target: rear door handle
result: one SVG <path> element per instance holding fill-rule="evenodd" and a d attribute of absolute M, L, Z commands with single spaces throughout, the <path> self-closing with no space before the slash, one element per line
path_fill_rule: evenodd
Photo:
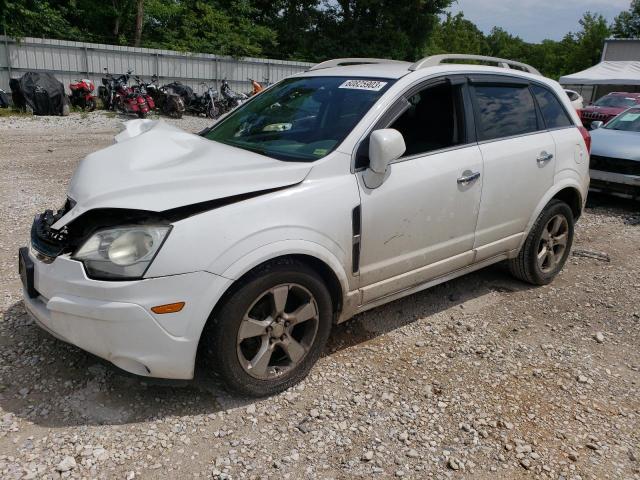
<path fill-rule="evenodd" d="M 462 176 L 457 179 L 457 182 L 459 185 L 466 186 L 475 181 L 481 176 L 480 172 L 477 172 L 465 171 Z"/>
<path fill-rule="evenodd" d="M 544 164 L 550 161 L 554 158 L 554 155 L 545 151 L 544 151 L 540 153 L 540 156 L 538 156 L 537 161 L 540 164 Z"/>

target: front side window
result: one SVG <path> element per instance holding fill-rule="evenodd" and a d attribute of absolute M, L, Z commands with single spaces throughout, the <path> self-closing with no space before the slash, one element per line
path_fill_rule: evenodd
<path fill-rule="evenodd" d="M 614 130 L 618 130 L 632 132 L 640 132 L 640 108 L 633 108 L 624 112 L 609 122 L 607 124 L 604 128 Z"/>
<path fill-rule="evenodd" d="M 608 95 L 601 98 L 595 102 L 594 106 L 605 107 L 610 107 L 619 108 L 630 107 L 636 104 L 636 99 L 622 96 L 620 95 Z"/>
<path fill-rule="evenodd" d="M 407 147 L 404 156 L 409 156 L 426 153 L 455 146 L 464 142 L 464 129 L 461 90 L 459 86 L 453 86 L 448 83 L 444 83 L 428 87 L 408 97 L 408 106 L 404 113 L 388 127 L 398 130 L 403 136 Z"/>
<path fill-rule="evenodd" d="M 545 88 L 535 85 L 531 87 L 541 111 L 547 128 L 552 129 L 573 126 L 573 122 L 571 121 L 562 105 L 556 96 L 552 92 Z"/>
<path fill-rule="evenodd" d="M 538 130 L 536 111 L 533 98 L 527 85 L 517 86 L 478 85 L 474 88 L 477 107 L 478 123 L 477 129 L 480 140 L 488 140 L 533 132 Z"/>
<path fill-rule="evenodd" d="M 288 79 L 260 94 L 250 102 L 234 111 L 211 130 L 204 134 L 205 138 L 225 144 L 259 153 L 279 160 L 311 162 L 324 157 L 341 143 L 374 104 L 388 89 L 395 80 L 389 79 L 338 77 L 304 77 Z"/>

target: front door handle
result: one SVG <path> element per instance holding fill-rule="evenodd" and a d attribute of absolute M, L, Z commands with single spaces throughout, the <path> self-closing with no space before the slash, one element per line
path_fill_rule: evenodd
<path fill-rule="evenodd" d="M 545 151 L 543 151 L 537 159 L 538 164 L 544 164 L 550 161 L 554 158 L 554 155 Z"/>
<path fill-rule="evenodd" d="M 477 172 L 465 171 L 462 176 L 457 179 L 457 182 L 459 185 L 466 186 L 477 180 L 481 176 L 480 172 Z"/>

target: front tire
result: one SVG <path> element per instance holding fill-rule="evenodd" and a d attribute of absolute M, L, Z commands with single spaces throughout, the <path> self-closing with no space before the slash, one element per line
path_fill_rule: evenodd
<path fill-rule="evenodd" d="M 219 109 L 215 103 L 211 103 L 208 107 L 206 111 L 206 114 L 208 118 L 214 119 L 218 118 L 220 115 L 220 111 Z"/>
<path fill-rule="evenodd" d="M 509 260 L 508 264 L 511 273 L 517 278 L 525 282 L 535 285 L 545 285 L 551 283 L 562 269 L 569 255 L 574 235 L 574 218 L 571 208 L 565 203 L 559 200 L 552 200 L 541 213 L 532 228 L 521 250 L 516 258 Z"/>
<path fill-rule="evenodd" d="M 92 99 L 87 100 L 85 109 L 89 112 L 93 112 L 96 108 L 96 101 L 94 98 L 90 98 Z"/>
<path fill-rule="evenodd" d="M 322 353 L 330 333 L 333 315 L 331 296 L 321 277 L 305 264 L 291 259 L 283 259 L 267 264 L 250 273 L 212 314 L 203 333 L 202 343 L 206 360 L 206 367 L 218 375 L 229 389 L 241 394 L 258 397 L 268 396 L 282 391 L 300 382 L 308 373 Z"/>

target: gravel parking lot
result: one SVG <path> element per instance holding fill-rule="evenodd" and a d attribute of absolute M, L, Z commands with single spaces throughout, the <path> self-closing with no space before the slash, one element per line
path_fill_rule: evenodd
<path fill-rule="evenodd" d="M 88 153 L 111 143 L 123 119 L 99 113 L 61 118 L 0 118 L 0 256 L 1 288 L 0 313 L 0 478 L 102 478 L 106 479 L 247 478 L 302 479 L 391 478 L 469 478 L 640 479 L 640 204 L 596 195 L 577 226 L 574 253 L 561 276 L 550 286 L 536 289 L 514 280 L 498 265 L 368 312 L 334 329 L 327 352 L 303 384 L 273 398 L 258 401 L 228 396 L 201 371 L 194 382 L 153 381 L 130 376 L 102 361 L 41 331 L 24 312 L 16 258 L 17 248 L 26 244 L 33 214 L 63 204 L 67 182 L 78 161 Z M 188 117 L 173 122 L 190 131 L 198 131 L 210 121 Z"/>

